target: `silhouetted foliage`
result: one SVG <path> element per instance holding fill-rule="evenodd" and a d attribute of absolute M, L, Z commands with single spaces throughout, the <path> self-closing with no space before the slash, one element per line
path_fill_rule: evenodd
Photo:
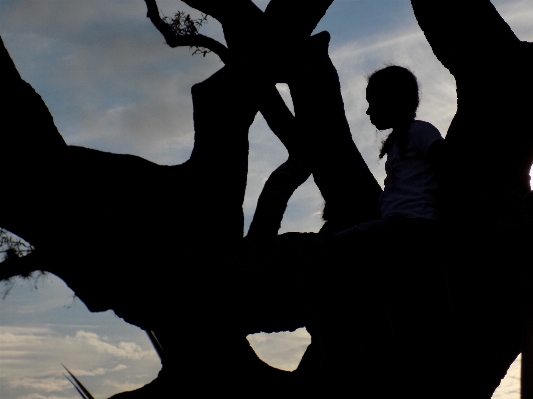
<path fill-rule="evenodd" d="M 194 19 L 188 14 L 182 11 L 178 11 L 173 18 L 167 17 L 163 17 L 163 21 L 169 25 L 173 33 L 177 36 L 194 36 L 199 34 L 198 30 L 203 24 L 207 23 L 207 14 L 202 14 L 200 18 Z M 193 55 L 197 54 L 201 54 L 205 57 L 211 50 L 207 48 L 199 46 L 190 46 L 194 48 Z"/>
<path fill-rule="evenodd" d="M 17 237 L 5 230 L 0 228 L 0 255 L 4 254 L 4 258 L 21 257 L 25 256 L 32 252 L 35 248 L 30 244 L 19 237 Z M 0 259 L 1 262 L 4 259 Z"/>

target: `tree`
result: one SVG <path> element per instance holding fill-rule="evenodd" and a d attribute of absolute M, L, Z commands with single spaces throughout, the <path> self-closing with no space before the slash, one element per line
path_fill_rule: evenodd
<path fill-rule="evenodd" d="M 533 87 L 530 71 L 532 58 L 531 45 L 518 39 L 489 2 L 476 2 L 474 7 L 457 12 L 458 3 L 452 2 L 439 9 L 412 0 L 415 14 L 435 54 L 457 79 L 458 110 L 446 137 L 449 150 L 447 165 L 449 176 L 448 188 L 450 225 L 460 223 L 462 232 L 452 229 L 460 238 L 451 242 L 452 248 L 463 260 L 453 262 L 451 269 L 455 287 L 466 283 L 476 288 L 455 296 L 464 308 L 459 313 L 460 325 L 466 326 L 471 340 L 477 341 L 476 345 L 465 344 L 479 360 L 475 367 L 476 380 L 481 381 L 493 372 L 496 383 L 498 367 L 500 377 L 519 350 L 520 322 L 520 308 L 513 311 L 509 301 L 517 300 L 516 292 L 520 279 L 526 272 L 519 267 L 519 261 L 530 235 L 524 224 L 531 205 L 528 182 L 528 172 L 533 162 L 531 147 L 531 129 L 523 111 L 532 105 L 525 95 Z M 509 323 L 505 328 L 492 328 L 491 323 L 499 316 Z M 506 342 L 489 352 L 481 347 L 489 342 Z M 485 299 L 485 304 L 474 311 L 476 300 L 471 295 Z M 488 254 L 484 246 L 493 243 L 497 251 Z M 488 90 L 487 78 L 497 82 L 494 90 Z M 508 264 L 512 270 L 502 274 L 500 264 Z M 470 389 L 472 393 L 481 391 L 475 382 Z M 490 161 L 486 158 L 488 154 L 499 154 Z M 523 396 L 532 395 L 528 387 Z M 524 204 L 519 199 L 529 195 Z M 487 334 L 486 339 L 479 339 L 480 334 Z M 523 378 L 523 385 L 529 381 Z M 501 292 L 495 293 L 496 286 Z"/>
<path fill-rule="evenodd" d="M 302 256 L 312 257 L 317 267 L 334 260 L 335 243 L 326 236 L 275 236 L 289 196 L 311 172 L 325 199 L 325 232 L 375 218 L 380 190 L 353 143 L 346 123 L 338 79 L 327 53 L 328 34 L 309 36 L 332 1 L 317 1 L 312 4 L 272 0 L 264 14 L 249 1 L 241 0 L 226 4 L 205 0 L 185 2 L 222 22 L 228 48 L 188 30 L 181 36 L 160 18 L 154 1 L 147 1 L 148 15 L 170 45 L 195 45 L 217 52 L 227 67 L 193 88 L 195 147 L 190 160 L 180 166 L 162 167 L 133 156 L 116 155 L 65 145 L 40 97 L 20 79 L 5 50 L 1 60 L 8 75 L 10 101 L 4 114 L 25 122 L 14 134 L 6 135 L 1 158 L 5 168 L 15 166 L 35 183 L 14 192 L 5 202 L 32 210 L 26 215 L 3 213 L 0 225 L 28 239 L 37 249 L 16 271 L 45 268 L 63 278 L 91 310 L 114 309 L 121 317 L 148 330 L 154 330 L 168 352 L 192 362 L 186 370 L 202 369 L 200 362 L 210 351 L 201 347 L 203 326 L 231 326 L 225 356 L 250 357 L 249 379 L 268 377 L 286 386 L 298 377 L 304 380 L 295 387 L 315 387 L 309 381 L 325 374 L 317 368 L 336 352 L 327 346 L 308 369 L 289 377 L 263 367 L 235 337 L 241 331 L 257 328 L 253 321 L 240 319 L 247 312 L 242 298 L 256 293 L 261 268 L 275 257 L 288 266 Z M 455 237 L 448 245 L 461 260 L 448 261 L 447 270 L 456 310 L 454 325 L 465 327 L 466 333 L 451 332 L 459 350 L 447 366 L 455 367 L 449 376 L 450 389 L 464 387 L 465 397 L 487 397 L 519 350 L 519 312 L 506 314 L 514 328 L 495 330 L 482 339 L 495 315 L 504 313 L 522 271 L 485 273 L 485 286 L 472 288 L 480 273 L 469 263 L 496 259 L 515 260 L 528 237 L 528 218 L 505 213 L 522 203 L 526 213 L 531 209 L 524 197 L 531 158 L 532 140 L 527 133 L 527 101 L 521 101 L 530 88 L 531 49 L 515 37 L 487 0 L 478 2 L 468 11 L 453 2 L 442 6 L 412 1 L 415 14 L 438 58 L 457 78 L 459 110 L 448 136 L 448 227 Z M 272 174 L 260 199 L 248 239 L 242 244 L 242 207 L 247 167 L 247 130 L 258 109 L 289 151 L 289 159 Z M 124 272 L 132 266 L 173 265 L 173 255 L 150 250 L 140 254 L 129 250 L 138 231 L 156 231 L 186 249 L 183 269 L 157 268 L 169 286 L 146 288 L 145 276 Z M 263 329 L 301 325 L 310 312 L 321 320 L 311 328 L 312 336 L 328 337 L 328 314 L 319 306 L 338 285 L 321 292 L 316 278 L 306 278 L 302 286 L 309 299 L 306 304 L 298 304 L 277 320 L 269 316 Z M 192 303 L 180 313 L 184 325 L 198 326 L 175 337 L 171 315 L 159 303 Z M 295 118 L 288 112 L 272 84 L 281 81 L 289 83 L 295 106 Z M 221 376 L 218 383 L 234 390 L 236 383 L 214 359 L 212 369 L 189 379 Z M 473 350 L 479 360 L 475 379 L 467 384 L 465 376 L 472 371 L 461 369 L 461 356 Z M 499 153 L 490 167 L 492 191 L 486 192 L 487 182 L 478 168 L 483 155 Z M 213 242 L 204 238 L 206 227 L 224 226 L 224 235 Z M 487 92 L 482 82 L 495 76 L 504 76 L 497 92 Z M 229 268 L 194 268 L 189 265 L 217 264 L 221 258 L 229 261 Z M 391 350 L 369 345 L 365 360 Z M 36 204 L 32 193 L 46 190 L 54 194 Z M 506 130 L 518 132 L 513 140 L 493 140 Z M 346 374 L 358 367 L 350 357 L 341 363 Z M 476 214 L 470 209 L 480 209 L 479 200 L 465 208 L 465 199 L 481 198 L 485 207 Z M 490 357 L 482 352 L 486 342 L 496 343 Z M 32 120 L 16 117 L 30 108 L 35 115 Z M 263 312 L 282 307 L 266 299 Z M 476 309 L 477 317 L 471 315 L 479 297 L 488 303 Z M 191 286 L 209 295 L 197 300 Z M 97 236 L 99 252 L 93 256 L 88 249 L 93 246 Z M 302 69 L 301 59 L 312 60 L 312 68 Z M 472 41 L 482 28 L 484 42 Z M 462 225 L 469 235 L 457 233 L 456 224 Z M 499 297 L 486 287 L 498 287 L 502 292 Z M 479 250 L 491 242 L 491 254 Z M 176 300 L 174 285 L 184 288 Z M 476 137 L 478 131 L 485 131 L 489 139 Z M 57 248 L 57 237 L 63 237 L 63 248 Z M 347 317 L 343 307 L 334 315 Z M 276 34 L 270 26 L 283 26 Z M 117 270 L 109 267 L 114 264 L 125 265 Z M 131 214 L 139 215 L 133 224 Z M 87 271 L 81 279 L 78 270 Z M 95 297 L 94 286 L 101 288 Z"/>

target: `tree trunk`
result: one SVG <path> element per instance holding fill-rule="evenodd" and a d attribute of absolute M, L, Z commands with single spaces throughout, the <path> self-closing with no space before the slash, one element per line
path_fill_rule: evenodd
<path fill-rule="evenodd" d="M 381 188 L 369 170 L 353 141 L 345 113 L 337 72 L 328 55 L 329 33 L 323 32 L 314 36 L 306 47 L 301 50 L 300 63 L 294 69 L 293 75 L 289 80 L 289 86 L 293 100 L 297 122 L 302 135 L 301 143 L 305 160 L 310 164 L 314 179 L 324 198 L 325 202 L 323 217 L 328 223 L 325 229 L 329 231 L 339 231 L 355 224 L 380 218 L 378 199 L 381 192 Z"/>
<path fill-rule="evenodd" d="M 446 202 L 447 208 L 450 260 L 448 270 L 456 324 L 455 344 L 457 360 L 451 365 L 456 370 L 450 389 L 455 396 L 458 391 L 466 398 L 490 398 L 511 363 L 520 351 L 521 314 L 520 291 L 523 272 L 520 259 L 527 245 L 523 238 L 531 235 L 525 228 L 505 225 L 518 211 L 517 206 L 529 191 L 529 173 L 533 158 L 533 133 L 529 116 L 533 101 L 530 94 L 533 89 L 533 50 L 530 44 L 519 40 L 488 0 L 471 1 L 467 8 L 460 1 L 430 2 L 412 0 L 415 15 L 435 54 L 454 76 L 457 84 L 458 109 L 446 136 L 447 160 Z"/>

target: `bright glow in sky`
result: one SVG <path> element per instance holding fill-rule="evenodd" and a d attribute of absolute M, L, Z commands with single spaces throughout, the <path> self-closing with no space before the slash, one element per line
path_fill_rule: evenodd
<path fill-rule="evenodd" d="M 188 159 L 193 143 L 191 85 L 205 79 L 221 67 L 221 62 L 213 55 L 192 57 L 188 48 L 170 49 L 147 18 L 144 1 L 96 0 L 1 0 L 0 5 L 0 33 L 20 73 L 44 99 L 67 143 L 114 152 L 136 154 L 161 164 L 178 164 Z M 122 321 L 111 313 L 90 314 L 85 307 L 59 279 L 53 276 L 38 283 L 38 291 L 19 283 L 0 305 L 0 390 L 2 399 L 74 399 L 77 395 L 62 375 L 60 363 L 64 363 L 100 398 L 150 382 L 159 371 L 159 361 L 143 331 Z M 456 110 L 455 84 L 452 77 L 435 58 L 416 22 L 408 0 L 336 0 L 317 29 L 331 31 L 330 55 L 340 75 L 347 115 L 355 142 L 379 182 L 384 179 L 384 163 L 377 160 L 378 148 L 383 136 L 377 133 L 365 115 L 365 76 L 388 62 L 409 66 L 418 77 L 422 87 L 422 102 L 417 118 L 432 122 L 444 135 Z M 272 170 L 286 160 L 287 153 L 258 114 L 250 132 L 250 155 L 249 178 L 244 207 L 246 224 L 250 223 L 261 188 Z M 289 203 L 281 231 L 317 231 L 320 226 L 321 197 L 311 179 L 299 188 Z M 533 0 L 497 0 L 495 5 L 521 39 L 533 41 Z M 518 399 L 518 362 L 493 398 Z M 188 8 L 178 1 L 160 0 L 160 8 L 167 15 Z M 219 24 L 212 18 L 201 32 L 223 41 Z M 288 369 L 294 360 L 287 350 L 285 358 L 277 341 L 275 360 Z M 289 91 L 280 85 L 280 93 L 289 101 Z M 267 0 L 256 0 L 257 5 L 264 8 Z"/>

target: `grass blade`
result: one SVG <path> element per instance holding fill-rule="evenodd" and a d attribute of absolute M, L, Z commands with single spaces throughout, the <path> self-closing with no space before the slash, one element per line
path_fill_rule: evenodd
<path fill-rule="evenodd" d="M 80 390 L 76 385 L 74 381 L 70 379 L 67 375 L 63 374 L 65 377 L 73 386 L 82 398 L 83 399 L 88 399 Z"/>
<path fill-rule="evenodd" d="M 163 349 L 154 332 L 152 331 L 145 330 L 160 359 L 162 361 L 163 361 L 164 353 Z"/>
<path fill-rule="evenodd" d="M 76 377 L 67 369 L 65 365 L 61 364 L 65 369 L 74 381 L 74 382 L 69 380 L 80 394 L 80 396 L 83 392 L 83 398 L 86 399 L 94 399 L 94 398 L 90 393 Z M 73 385 L 75 381 L 76 385 Z"/>

